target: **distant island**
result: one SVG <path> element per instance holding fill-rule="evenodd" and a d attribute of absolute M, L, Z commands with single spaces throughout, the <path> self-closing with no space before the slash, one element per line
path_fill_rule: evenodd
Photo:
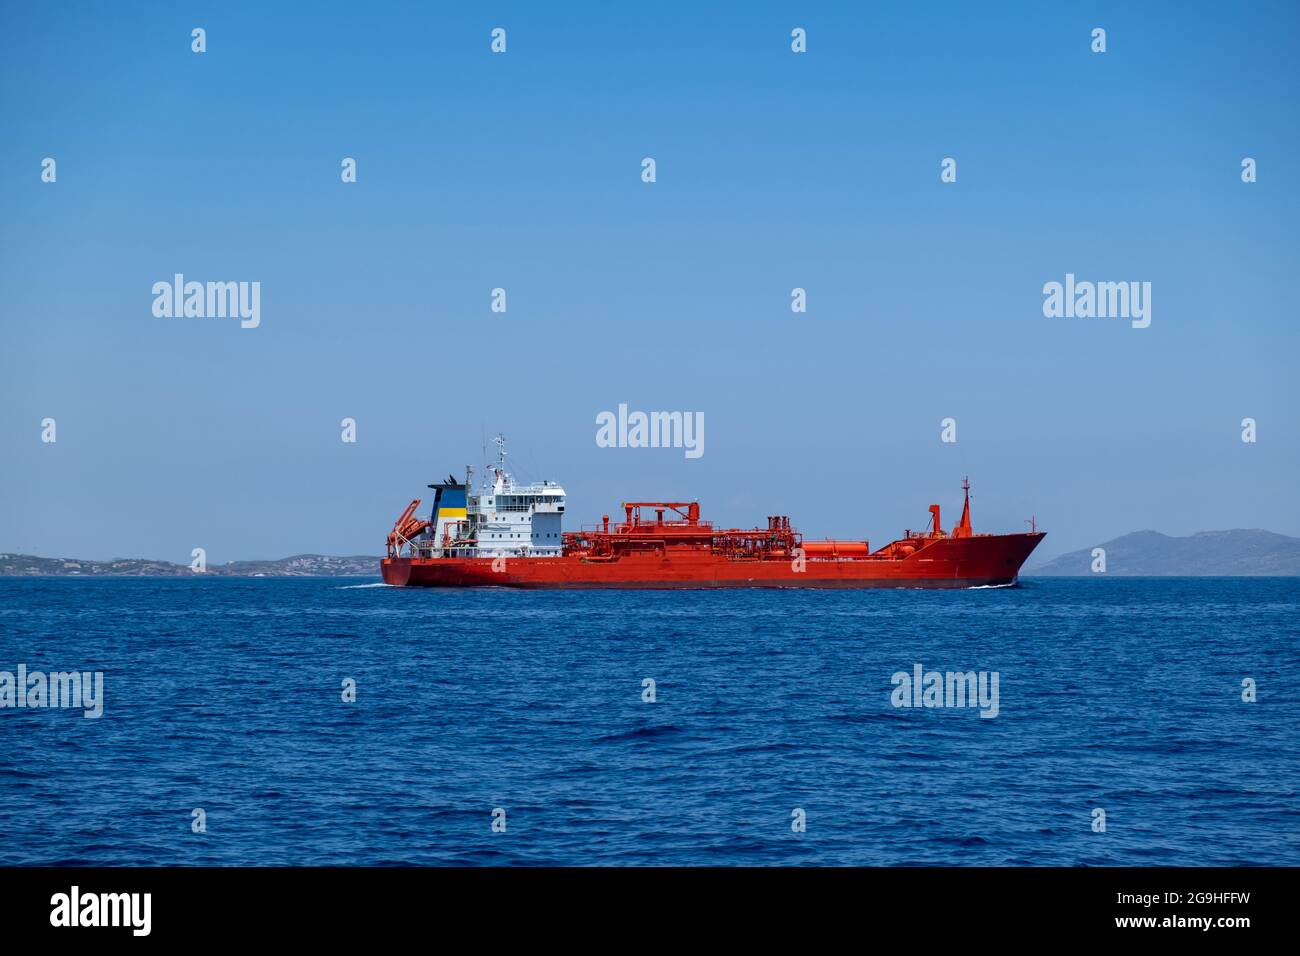
<path fill-rule="evenodd" d="M 0 554 L 0 576 L 46 576 L 50 575 L 94 577 L 127 576 L 184 576 L 198 574 L 188 565 L 148 559 L 116 559 L 105 561 L 51 558 L 19 554 Z M 219 565 L 209 564 L 203 573 L 213 576 L 319 577 L 350 576 L 379 577 L 379 556 L 337 557 L 313 554 L 303 554 L 276 560 L 254 561 L 237 561 Z"/>
<path fill-rule="evenodd" d="M 1201 532 L 1185 537 L 1173 537 L 1149 530 L 1132 533 L 1097 545 L 1106 551 L 1106 574 L 1110 576 L 1300 576 L 1300 539 L 1265 530 L 1237 530 Z M 188 565 L 150 559 L 117 559 L 98 561 L 0 553 L 0 576 L 182 576 L 195 574 Z M 275 560 L 241 561 L 209 565 L 204 573 L 214 576 L 318 577 L 355 576 L 379 578 L 379 555 L 339 557 L 315 554 L 302 554 Z M 1022 576 L 1091 576 L 1093 556 L 1089 547 L 1022 570 Z"/>
<path fill-rule="evenodd" d="M 1096 545 L 1105 550 L 1106 576 L 1300 576 L 1300 539 L 1259 529 L 1235 529 L 1224 531 L 1206 531 L 1183 537 L 1172 537 L 1150 530 L 1133 533 Z M 1092 548 L 1087 548 L 1023 570 L 1021 576 L 1086 576 L 1092 574 Z"/>

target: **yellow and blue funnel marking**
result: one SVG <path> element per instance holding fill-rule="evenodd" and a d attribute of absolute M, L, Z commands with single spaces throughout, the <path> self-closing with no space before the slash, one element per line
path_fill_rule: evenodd
<path fill-rule="evenodd" d="M 435 492 L 430 522 L 436 526 L 440 519 L 456 520 L 463 519 L 467 516 L 466 486 L 458 484 L 446 483 L 431 486 Z"/>

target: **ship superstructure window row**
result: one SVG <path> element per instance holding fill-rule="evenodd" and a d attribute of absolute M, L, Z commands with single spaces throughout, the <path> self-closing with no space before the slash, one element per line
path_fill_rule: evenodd
<path fill-rule="evenodd" d="M 496 495 L 495 510 L 499 512 L 525 512 L 540 504 L 557 504 L 561 499 L 560 495 L 546 494 L 542 495 Z M 490 498 L 488 503 L 491 507 L 493 503 Z"/>

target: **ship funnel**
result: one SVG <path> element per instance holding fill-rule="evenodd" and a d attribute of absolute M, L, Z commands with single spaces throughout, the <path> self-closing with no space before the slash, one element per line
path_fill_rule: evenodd
<path fill-rule="evenodd" d="M 428 485 L 434 490 L 434 500 L 429 519 L 434 541 L 445 543 L 458 536 L 454 532 L 458 526 L 467 520 L 467 485 L 462 485 L 449 476 L 446 482 Z"/>

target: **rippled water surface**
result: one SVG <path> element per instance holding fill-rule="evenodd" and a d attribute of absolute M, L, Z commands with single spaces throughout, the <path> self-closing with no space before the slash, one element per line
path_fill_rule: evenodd
<path fill-rule="evenodd" d="M 0 863 L 39 864 L 1300 864 L 1300 613 L 1300 579 L 1029 579 L 1020 588 L 959 591 L 514 592 L 406 590 L 336 579 L 0 579 L 0 669 L 104 671 L 104 716 L 86 720 L 79 710 L 0 709 Z M 891 674 L 922 668 L 999 673 L 998 716 L 983 720 L 976 708 L 894 708 Z M 1242 679 L 1257 681 L 1258 703 L 1242 702 Z M 192 809 L 206 810 L 207 833 L 191 832 Z M 492 809 L 505 809 L 506 833 L 492 833 Z M 341 701 L 343 679 L 356 679 L 356 702 Z M 1106 810 L 1106 832 L 1092 832 L 1093 808 Z M 794 809 L 806 811 L 807 832 L 791 831 Z M 644 678 L 655 680 L 656 702 L 642 702 Z"/>

